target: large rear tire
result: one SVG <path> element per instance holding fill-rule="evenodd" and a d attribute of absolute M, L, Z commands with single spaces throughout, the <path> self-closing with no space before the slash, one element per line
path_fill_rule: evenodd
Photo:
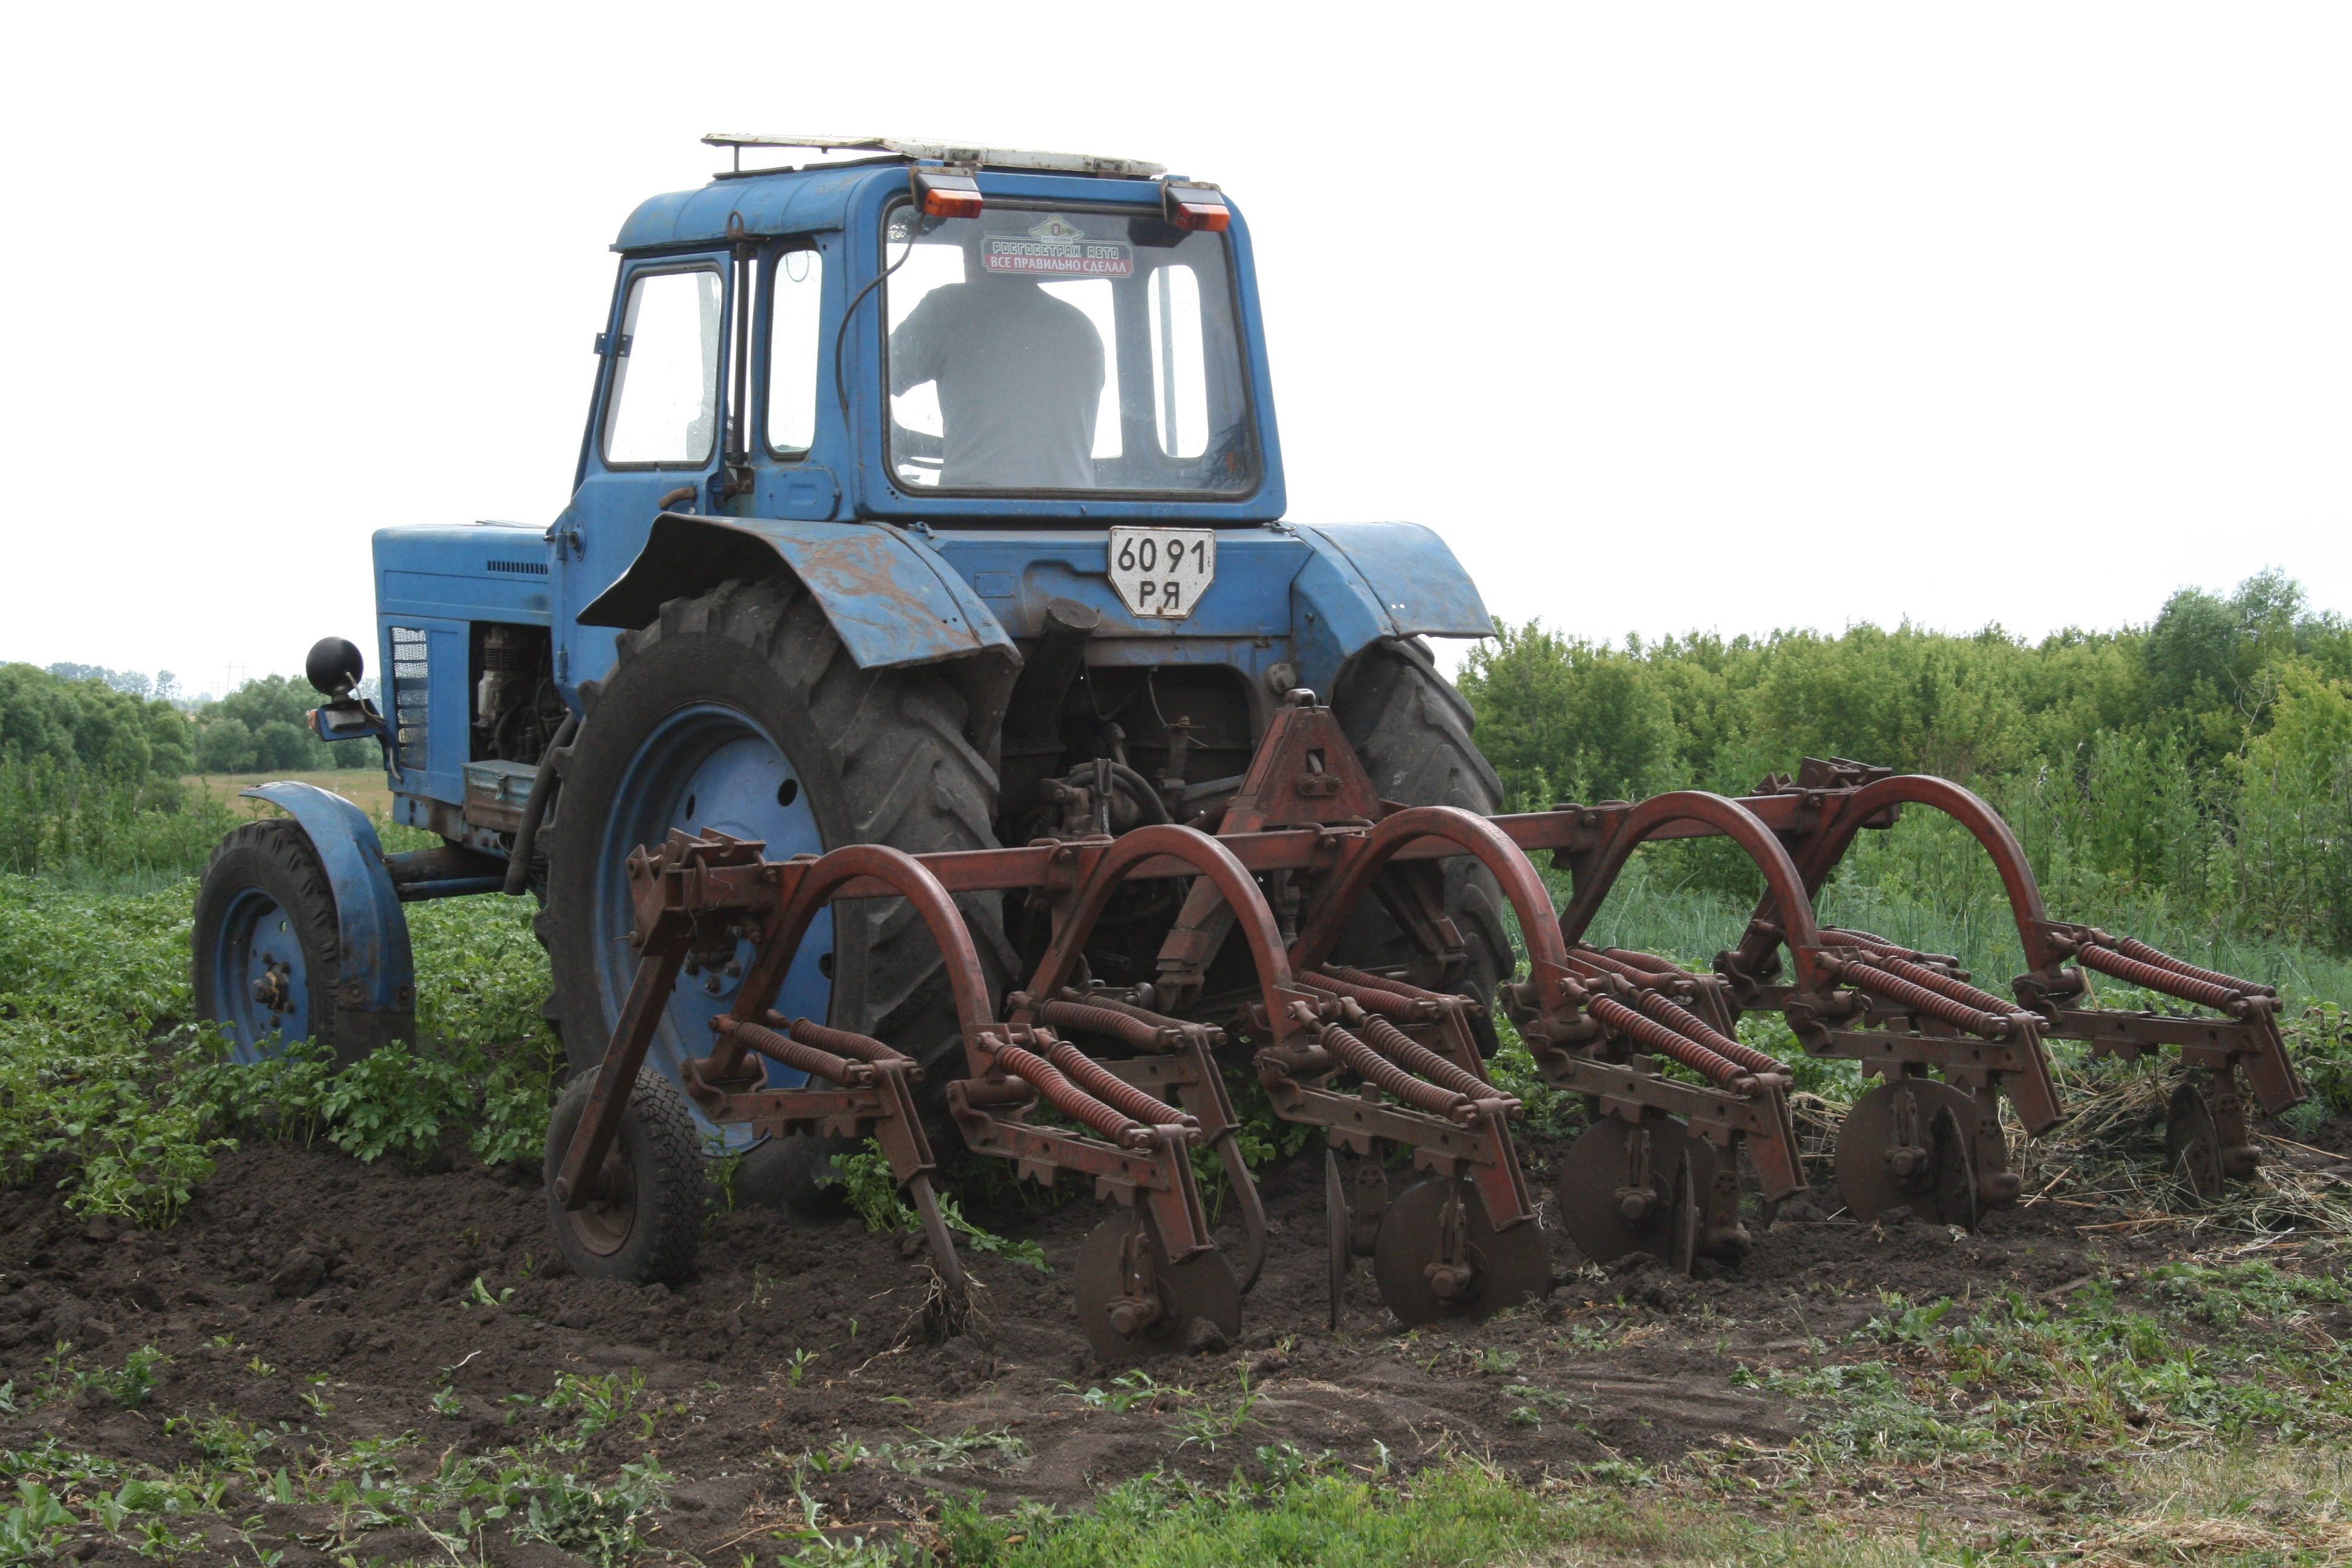
<path fill-rule="evenodd" d="M 819 605 L 795 582 L 725 583 L 704 595 L 665 603 L 655 624 L 617 638 L 619 659 L 607 679 L 582 687 L 585 713 L 576 741 L 555 756 L 562 784 L 551 822 L 541 829 L 550 891 L 536 928 L 550 955 L 554 991 L 551 1007 L 575 1069 L 600 1060 L 634 971 L 623 864 L 629 850 L 677 828 L 713 828 L 763 840 L 772 859 L 868 841 L 919 853 L 993 847 L 994 772 L 964 736 L 965 702 L 938 669 L 863 670 L 846 655 Z M 844 903 L 814 923 L 775 1006 L 885 1040 L 929 1067 L 958 1046 L 959 1031 L 940 955 L 926 925 L 902 900 Z M 739 975 L 721 969 L 685 976 L 648 1052 L 647 1064 L 676 1084 L 681 1060 L 710 1051 L 709 1018 L 731 1006 Z M 745 1162 L 739 1190 L 803 1210 L 818 1205 L 837 1141 L 792 1138 L 765 1144 Z M 1009 973 L 999 894 L 967 894 L 958 900 L 993 980 Z M 803 1079 L 770 1066 L 770 1083 L 789 1088 Z"/>
<path fill-rule="evenodd" d="M 1343 671 L 1333 697 L 1333 710 L 1381 798 L 1409 805 L 1444 805 L 1491 816 L 1502 808 L 1500 779 L 1471 739 L 1476 720 L 1465 700 L 1438 671 L 1427 646 L 1418 638 L 1378 643 L 1361 651 Z M 1489 870 L 1467 856 L 1445 859 L 1444 904 L 1465 945 L 1470 962 L 1453 987 L 1492 1008 L 1496 987 L 1516 965 L 1498 886 Z M 1407 964 L 1416 955 L 1410 942 L 1375 900 L 1367 899 L 1343 932 L 1339 952 L 1349 962 L 1370 966 Z M 1496 1046 L 1490 1020 L 1476 1024 L 1482 1053 L 1491 1055 Z"/>

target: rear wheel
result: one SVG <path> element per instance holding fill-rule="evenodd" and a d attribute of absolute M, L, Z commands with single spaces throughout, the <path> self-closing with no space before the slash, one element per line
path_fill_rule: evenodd
<path fill-rule="evenodd" d="M 1378 643 L 1360 653 L 1342 674 L 1333 698 L 1333 710 L 1381 798 L 1409 805 L 1444 805 L 1491 816 L 1502 808 L 1500 780 L 1473 742 L 1475 717 L 1463 696 L 1439 674 L 1426 644 L 1412 639 Z M 1451 987 L 1491 1007 L 1499 982 L 1511 973 L 1515 962 L 1503 915 L 1503 897 L 1492 873 L 1472 858 L 1456 855 L 1444 860 L 1444 903 L 1468 952 L 1468 964 Z M 1403 965 L 1418 955 L 1410 941 L 1375 900 L 1365 900 L 1343 933 L 1339 951 L 1348 962 L 1367 966 Z M 1475 1024 L 1482 1053 L 1491 1055 L 1496 1045 L 1491 1021 L 1483 1016 Z"/>
<path fill-rule="evenodd" d="M 870 841 L 917 853 L 993 847 L 994 773 L 963 734 L 964 702 L 938 669 L 861 670 L 844 650 L 819 605 L 796 582 L 727 583 L 699 597 L 666 603 L 656 624 L 618 638 L 619 660 L 608 679 L 582 688 L 585 715 L 575 743 L 556 754 L 562 787 L 545 829 L 550 895 L 536 927 L 551 958 L 553 1013 L 575 1068 L 599 1061 L 635 971 L 624 866 L 628 852 L 676 830 L 717 830 L 763 841 L 771 859 Z M 955 1047 L 960 1036 L 941 962 L 927 926 L 902 900 L 846 903 L 817 916 L 774 1005 L 779 1011 L 879 1037 L 929 1066 Z M 683 1060 L 709 1053 L 709 1020 L 731 1007 L 751 946 L 744 941 L 730 962 L 685 974 L 648 1050 L 647 1065 L 676 1084 Z M 745 1161 L 741 1191 L 801 1208 L 820 1205 L 838 1140 L 773 1140 Z M 999 895 L 978 893 L 959 900 L 986 963 L 1004 973 Z M 769 1065 L 770 1085 L 793 1088 L 805 1077 Z"/>
<path fill-rule="evenodd" d="M 237 1061 L 249 1063 L 279 1055 L 290 1040 L 312 1039 L 331 1049 L 337 1045 L 335 999 L 340 973 L 340 943 L 334 895 L 308 837 L 293 820 L 273 819 L 242 825 L 224 837 L 207 865 L 196 900 L 192 930 L 194 998 L 197 1016 L 220 1025 Z"/>

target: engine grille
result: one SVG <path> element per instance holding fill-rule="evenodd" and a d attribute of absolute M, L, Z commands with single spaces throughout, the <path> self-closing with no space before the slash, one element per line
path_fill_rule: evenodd
<path fill-rule="evenodd" d="M 391 628 L 393 705 L 398 762 L 403 771 L 425 767 L 429 704 L 429 672 L 426 632 L 423 629 L 394 626 Z"/>

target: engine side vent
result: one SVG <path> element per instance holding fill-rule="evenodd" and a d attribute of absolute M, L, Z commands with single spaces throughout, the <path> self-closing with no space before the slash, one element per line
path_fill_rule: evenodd
<path fill-rule="evenodd" d="M 487 562 L 487 569 L 493 573 L 522 574 L 549 575 L 549 565 L 542 562 L 533 562 L 491 559 Z"/>
<path fill-rule="evenodd" d="M 394 626 L 391 628 L 394 721 L 399 765 L 404 771 L 425 768 L 426 762 L 427 722 L 429 708 L 429 676 L 426 632 L 423 629 Z"/>

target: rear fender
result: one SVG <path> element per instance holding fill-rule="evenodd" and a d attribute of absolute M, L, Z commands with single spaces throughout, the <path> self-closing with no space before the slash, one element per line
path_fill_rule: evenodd
<path fill-rule="evenodd" d="M 373 824 L 356 805 L 331 792 L 305 783 L 289 781 L 256 784 L 239 793 L 279 806 L 304 830 L 328 879 L 335 902 L 339 940 L 338 988 L 334 998 L 339 1053 L 356 1058 L 396 1039 L 415 1041 L 414 961 L 405 919 Z"/>
<path fill-rule="evenodd" d="M 967 702 L 966 734 L 984 751 L 992 741 L 1022 659 L 1013 639 L 968 583 L 912 533 L 887 523 L 708 518 L 665 512 L 654 521 L 646 544 L 625 573 L 580 614 L 581 624 L 635 629 L 651 624 L 667 600 L 698 595 L 728 580 L 791 576 L 815 597 L 850 657 L 861 668 L 884 669 L 937 664 L 961 689 Z"/>
<path fill-rule="evenodd" d="M 1314 549 L 1314 557 L 1293 582 L 1293 631 L 1301 677 L 1319 680 L 1327 700 L 1341 668 L 1361 649 L 1379 643 L 1414 637 L 1485 637 L 1494 635 L 1494 622 L 1472 580 L 1439 534 L 1416 523 L 1393 522 L 1339 525 L 1290 525 Z"/>

